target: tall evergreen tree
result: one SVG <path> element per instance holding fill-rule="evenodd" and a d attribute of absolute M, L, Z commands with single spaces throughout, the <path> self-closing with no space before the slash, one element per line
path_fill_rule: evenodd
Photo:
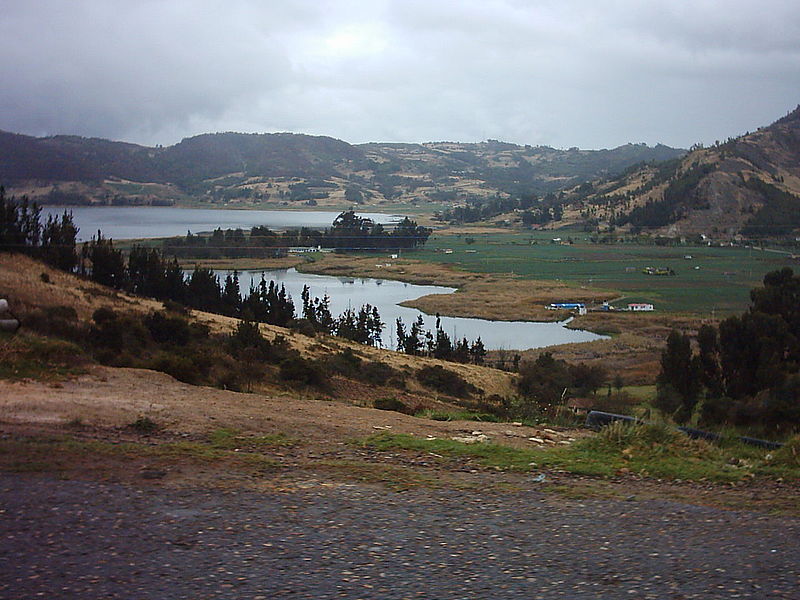
<path fill-rule="evenodd" d="M 63 271 L 72 272 L 77 268 L 79 260 L 76 248 L 76 238 L 78 230 L 73 221 L 72 214 L 65 211 L 60 217 L 49 216 L 47 221 L 42 230 L 41 239 L 42 256 L 43 260 L 52 266 Z"/>
<path fill-rule="evenodd" d="M 90 278 L 100 284 L 119 289 L 124 288 L 126 280 L 126 267 L 124 257 L 121 251 L 113 247 L 113 240 L 104 238 L 99 230 L 97 236 L 92 238 L 90 242 L 85 243 L 82 250 L 82 257 L 90 262 Z"/>
<path fill-rule="evenodd" d="M 699 363 L 693 359 L 690 338 L 673 329 L 667 338 L 667 345 L 661 356 L 661 371 L 657 378 L 658 395 L 657 402 L 658 407 L 666 412 L 675 414 L 677 419 L 681 421 L 687 420 L 696 404 L 700 386 Z"/>

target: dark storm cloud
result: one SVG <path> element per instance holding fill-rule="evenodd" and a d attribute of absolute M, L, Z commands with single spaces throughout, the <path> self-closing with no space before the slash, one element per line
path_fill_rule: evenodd
<path fill-rule="evenodd" d="M 772 121 L 800 102 L 800 17 L 793 1 L 772 0 L 756 4 L 736 0 L 580 2 L 576 1 L 402 0 L 336 2 L 192 1 L 30 1 L 5 1 L 0 16 L 0 128 L 34 134 L 72 133 L 167 144 L 203 131 L 292 131 L 331 135 L 353 142 L 372 140 L 410 141 L 504 139 L 516 142 L 559 146 L 606 147 L 632 141 L 681 145 L 724 138 Z"/>

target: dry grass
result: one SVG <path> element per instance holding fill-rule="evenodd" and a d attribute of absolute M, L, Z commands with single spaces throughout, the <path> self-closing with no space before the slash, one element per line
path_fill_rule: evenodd
<path fill-rule="evenodd" d="M 514 279 L 486 276 L 483 281 L 469 281 L 454 294 L 442 294 L 430 295 L 402 303 L 403 305 L 413 307 L 429 314 L 441 313 L 450 316 L 479 318 L 495 320 L 551 321 L 563 320 L 569 314 L 564 311 L 552 311 L 545 308 L 546 304 L 563 301 L 565 297 L 575 302 L 597 303 L 617 297 L 618 292 L 569 285 L 559 282 Z"/>
<path fill-rule="evenodd" d="M 541 349 L 529 350 L 522 353 L 523 360 L 534 360 L 543 351 L 551 352 L 554 357 L 574 363 L 604 366 L 612 376 L 620 374 L 626 385 L 653 384 L 660 369 L 660 356 L 670 330 L 674 328 L 689 333 L 694 333 L 701 323 L 696 317 L 681 315 L 631 313 L 590 313 L 577 318 L 569 324 L 570 328 L 585 329 L 614 335 L 610 338 L 584 343 L 567 344 Z"/>
<path fill-rule="evenodd" d="M 26 256 L 1 253 L 0 258 L 0 297 L 7 298 L 15 314 L 20 317 L 38 308 L 57 306 L 73 306 L 81 320 L 88 320 L 97 308 L 107 307 L 120 311 L 148 312 L 162 309 L 162 302 L 127 295 L 65 273 L 54 270 Z M 260 328 L 264 336 L 271 341 L 282 335 L 292 347 L 308 358 L 318 358 L 350 348 L 367 361 L 381 361 L 400 371 L 412 372 L 422 367 L 437 364 L 456 373 L 489 395 L 494 394 L 508 396 L 514 393 L 513 379 L 510 374 L 486 367 L 453 363 L 407 355 L 384 349 L 370 347 L 329 336 L 308 337 L 277 326 L 261 324 Z M 212 333 L 228 333 L 234 330 L 238 321 L 234 318 L 192 310 L 193 319 L 208 326 Z M 436 395 L 418 385 L 412 377 L 408 377 L 408 391 L 437 401 Z M 41 277 L 45 272 L 50 282 L 46 284 Z"/>
<path fill-rule="evenodd" d="M 302 266 L 301 270 L 324 275 L 387 278 L 422 285 L 435 285 L 459 288 L 455 294 L 435 294 L 404 302 L 404 306 L 416 308 L 430 314 L 498 320 L 553 321 L 565 319 L 567 313 L 547 310 L 544 305 L 569 297 L 572 301 L 589 303 L 612 299 L 619 296 L 619 292 L 571 285 L 560 282 L 520 279 L 504 275 L 492 275 L 460 271 L 448 265 L 429 263 L 411 259 L 387 259 L 383 254 L 372 257 L 350 257 L 338 255 L 329 255 L 318 261 Z"/>
<path fill-rule="evenodd" d="M 214 259 L 186 259 L 178 261 L 185 268 L 192 268 L 196 266 L 218 270 L 236 270 L 240 271 L 251 270 L 262 270 L 266 271 L 282 269 L 288 269 L 302 264 L 306 262 L 303 258 L 296 256 L 289 256 L 281 258 L 236 258 Z"/>
<path fill-rule="evenodd" d="M 81 319 L 88 319 L 96 309 L 105 306 L 141 312 L 146 312 L 161 307 L 161 303 L 150 300 L 128 296 L 105 287 L 51 268 L 24 255 L 0 253 L 0 297 L 8 299 L 12 311 L 20 318 L 35 308 L 57 306 L 70 306 L 74 308 Z M 43 274 L 48 281 L 44 281 Z"/>

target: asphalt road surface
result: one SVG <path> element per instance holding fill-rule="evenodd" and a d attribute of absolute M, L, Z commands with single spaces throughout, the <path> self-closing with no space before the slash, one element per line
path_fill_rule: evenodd
<path fill-rule="evenodd" d="M 425 490 L 393 492 L 366 486 L 316 485 L 290 492 L 223 491 L 60 480 L 47 476 L 2 475 L 0 487 L 0 598 L 160 599 L 262 599 L 283 598 L 334 599 L 608 599 L 623 598 L 673 600 L 696 598 L 800 599 L 800 520 L 695 506 L 667 501 L 569 500 L 533 491 L 506 494 Z"/>

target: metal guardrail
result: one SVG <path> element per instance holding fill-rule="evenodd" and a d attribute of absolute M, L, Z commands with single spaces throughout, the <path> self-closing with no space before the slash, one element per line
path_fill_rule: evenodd
<path fill-rule="evenodd" d="M 614 422 L 619 421 L 641 424 L 645 424 L 646 422 L 635 417 L 599 411 L 590 411 L 587 415 L 585 423 L 585 427 L 597 430 Z M 676 429 L 684 433 L 693 439 L 702 439 L 715 442 L 720 440 L 721 436 L 718 434 L 688 427 L 677 427 Z M 764 440 L 747 436 L 740 436 L 739 439 L 742 443 L 766 449 L 778 449 L 782 447 L 782 443 Z"/>

